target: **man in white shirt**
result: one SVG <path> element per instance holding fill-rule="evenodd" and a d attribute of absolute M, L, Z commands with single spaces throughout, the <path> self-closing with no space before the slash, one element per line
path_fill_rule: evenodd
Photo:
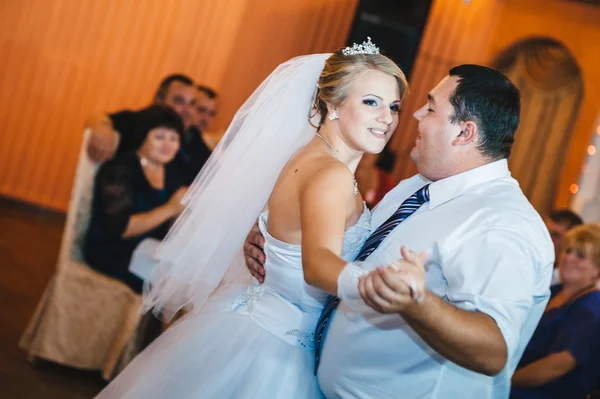
<path fill-rule="evenodd" d="M 508 170 L 507 161 L 518 125 L 520 105 L 518 89 L 498 71 L 475 65 L 463 65 L 453 69 L 428 95 L 428 103 L 415 113 L 419 134 L 411 154 L 420 174 L 403 181 L 386 196 L 373 212 L 372 228 L 388 224 L 405 200 L 428 184 L 428 199 L 386 235 L 362 264 L 348 264 L 338 281 L 338 293 L 342 301 L 327 327 L 318 370 L 319 383 L 325 395 L 334 398 L 507 398 L 510 391 L 510 378 L 542 314 L 549 297 L 549 286 L 554 258 L 552 242 L 541 218 L 526 199 Z M 255 246 L 260 240 L 251 234 L 245 247 L 246 257 L 263 259 Z M 264 271 L 251 260 L 246 260 L 252 273 L 260 278 Z M 404 260 L 399 262 L 401 245 L 418 253 L 429 252 L 419 258 L 404 248 Z M 398 270 L 376 267 L 394 264 Z M 415 293 L 422 294 L 422 301 L 414 301 Z M 359 280 L 355 276 L 376 269 Z"/>

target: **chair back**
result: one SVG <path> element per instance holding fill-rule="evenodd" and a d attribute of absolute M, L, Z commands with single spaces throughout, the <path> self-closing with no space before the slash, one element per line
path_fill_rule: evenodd
<path fill-rule="evenodd" d="M 96 174 L 100 164 L 89 158 L 88 153 L 88 146 L 91 135 L 91 129 L 86 129 L 83 135 L 83 139 L 80 150 L 66 219 L 57 266 L 58 270 L 64 269 L 70 262 L 83 262 L 83 248 L 86 232 L 90 222 L 95 179 Z"/>

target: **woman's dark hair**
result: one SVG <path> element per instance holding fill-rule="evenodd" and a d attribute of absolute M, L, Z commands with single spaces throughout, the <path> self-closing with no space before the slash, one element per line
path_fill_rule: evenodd
<path fill-rule="evenodd" d="M 167 106 L 155 104 L 148 107 L 140 112 L 139 119 L 135 131 L 137 142 L 141 145 L 145 140 L 149 132 L 154 129 L 160 127 L 174 130 L 181 138 L 184 133 L 184 124 L 179 115 L 171 108 Z"/>

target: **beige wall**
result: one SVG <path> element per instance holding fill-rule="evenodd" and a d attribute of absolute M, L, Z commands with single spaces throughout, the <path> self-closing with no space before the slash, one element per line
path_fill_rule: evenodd
<path fill-rule="evenodd" d="M 594 124 L 600 108 L 600 7 L 575 2 L 538 0 L 504 0 L 505 5 L 499 19 L 492 43 L 488 52 L 490 59 L 496 54 L 510 47 L 516 43 L 532 37 L 548 37 L 557 41 L 567 48 L 577 63 L 581 71 L 583 82 L 583 96 L 578 117 L 574 127 L 562 169 L 554 201 L 555 207 L 568 207 L 572 196 L 569 188 L 571 184 L 577 183 L 585 160 L 587 148 L 590 143 L 594 129 Z"/>
<path fill-rule="evenodd" d="M 434 0 L 411 79 L 411 94 L 402 114 L 399 127 L 393 140 L 393 148 L 398 152 L 398 159 L 394 171 L 394 178 L 398 181 L 415 173 L 416 169 L 408 156 L 416 135 L 416 124 L 411 114 L 425 102 L 426 94 L 445 75 L 451 66 L 466 63 L 477 63 L 489 65 L 497 54 L 523 40 L 534 37 L 547 37 L 558 41 L 570 51 L 581 69 L 584 87 L 584 97 L 571 139 L 557 189 L 557 195 L 553 202 L 556 207 L 568 207 L 571 196 L 569 185 L 577 182 L 594 127 L 594 122 L 600 108 L 600 22 L 600 7 L 558 0 L 472 0 L 466 5 L 464 1 L 452 0 Z"/>
<path fill-rule="evenodd" d="M 357 0 L 263 0 L 259 1 L 243 0 L 102 0 L 22 0 L 0 2 L 0 122 L 0 194 L 20 199 L 54 209 L 66 210 L 84 123 L 89 115 L 100 112 L 142 107 L 149 101 L 158 82 L 164 75 L 177 72 L 184 73 L 217 89 L 222 96 L 222 107 L 216 128 L 224 129 L 237 108 L 277 64 L 293 56 L 315 52 L 329 52 L 345 43 L 356 10 Z"/>

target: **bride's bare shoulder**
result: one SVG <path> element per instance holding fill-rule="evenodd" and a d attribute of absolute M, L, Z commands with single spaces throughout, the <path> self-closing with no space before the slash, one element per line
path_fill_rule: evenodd
<path fill-rule="evenodd" d="M 316 192 L 316 195 L 323 194 L 335 194 L 338 190 L 342 196 L 352 192 L 354 182 L 354 178 L 348 167 L 326 152 L 313 150 L 308 146 L 300 151 L 291 159 L 283 170 L 277 183 L 275 191 L 281 194 L 281 190 L 276 190 L 279 188 L 289 193 L 284 196 L 290 195 L 290 189 L 299 194 L 308 193 L 311 195 Z"/>
<path fill-rule="evenodd" d="M 352 187 L 354 179 L 352 174 L 349 169 L 345 165 L 334 158 L 326 154 L 310 158 L 302 165 L 305 169 L 304 178 L 302 182 L 299 186 L 300 190 L 307 193 L 318 192 L 325 194 L 328 193 L 330 194 L 335 191 L 346 192 L 345 188 Z"/>

